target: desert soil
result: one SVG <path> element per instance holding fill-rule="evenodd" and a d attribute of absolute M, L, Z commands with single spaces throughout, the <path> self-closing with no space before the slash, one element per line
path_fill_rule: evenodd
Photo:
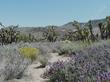
<path fill-rule="evenodd" d="M 41 82 L 45 81 L 42 77 L 41 79 L 41 74 L 43 74 L 43 73 L 46 68 L 47 67 L 43 68 L 37 68 L 37 69 L 35 68 L 41 65 L 42 64 L 34 62 L 33 64 L 28 67 L 28 71 L 29 71 L 32 77 L 33 82 Z M 49 59 L 50 64 L 51 63 L 55 62 L 59 60 L 65 61 L 70 58 L 68 57 L 59 56 L 57 53 L 51 53 L 51 57 L 52 55 L 51 59 Z"/>
<path fill-rule="evenodd" d="M 41 65 L 38 61 L 34 61 L 36 62 L 33 62 L 33 64 L 29 65 L 26 70 L 25 69 L 24 75 L 22 79 L 17 79 L 11 80 L 8 82 L 44 82 L 46 79 L 41 78 L 41 76 L 45 70 L 48 66 L 48 65 L 44 68 L 37 68 Z M 50 63 L 50 64 L 59 60 L 64 61 L 69 60 L 67 59 L 71 59 L 69 57 L 59 56 L 58 53 L 51 53 L 51 55 L 50 53 L 51 57 L 48 62 Z"/>

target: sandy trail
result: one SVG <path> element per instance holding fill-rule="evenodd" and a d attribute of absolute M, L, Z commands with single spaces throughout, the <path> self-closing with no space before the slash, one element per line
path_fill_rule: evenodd
<path fill-rule="evenodd" d="M 41 74 L 43 74 L 43 73 L 46 68 L 36 68 L 42 64 L 38 63 L 35 63 L 35 62 L 31 65 L 27 67 L 29 68 L 27 68 L 29 72 L 29 74 L 30 74 L 32 78 L 32 82 L 41 82 L 45 81 L 42 77 L 41 79 Z M 50 60 L 49 58 L 49 63 L 51 63 L 55 62 L 59 60 L 63 60 L 64 61 L 70 58 L 68 57 L 59 56 L 57 53 L 51 53 L 51 57 L 52 56 Z"/>
<path fill-rule="evenodd" d="M 21 79 L 14 79 L 7 82 L 45 82 L 45 79 L 41 78 L 41 76 L 45 70 L 46 68 L 47 66 L 48 68 L 48 64 L 45 68 L 38 68 L 41 64 L 38 62 L 36 61 L 34 62 L 30 65 L 28 66 L 24 73 L 24 77 Z M 58 61 L 58 60 L 65 61 L 68 59 L 71 59 L 68 57 L 59 56 L 57 53 L 51 53 L 51 55 L 50 53 L 51 57 L 48 62 L 51 63 Z"/>

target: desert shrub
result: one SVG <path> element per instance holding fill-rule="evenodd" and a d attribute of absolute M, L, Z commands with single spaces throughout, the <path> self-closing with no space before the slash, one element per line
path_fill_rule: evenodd
<path fill-rule="evenodd" d="M 36 41 L 36 37 L 35 39 L 34 35 L 30 34 L 24 34 L 20 33 L 18 37 L 18 42 L 22 42 L 20 41 L 27 42 L 32 42 Z"/>
<path fill-rule="evenodd" d="M 54 62 L 51 66 L 50 64 L 49 69 L 46 69 L 46 70 L 42 76 L 44 79 L 46 78 L 50 80 L 50 82 L 57 82 L 55 81 L 59 82 L 63 82 L 68 81 L 63 79 L 65 78 L 63 69 L 65 68 L 64 63 L 63 61 L 56 61 L 58 62 Z M 60 81 L 57 80 L 60 79 Z"/>
<path fill-rule="evenodd" d="M 38 56 L 38 60 L 41 64 L 41 67 L 45 67 L 48 63 L 48 57 L 43 56 L 45 55 L 40 55 Z"/>
<path fill-rule="evenodd" d="M 23 74 L 24 71 L 31 62 L 31 60 L 26 58 L 22 57 L 19 52 L 19 48 L 17 46 L 13 45 L 8 45 L 6 46 L 0 46 L 0 82 L 5 82 L 6 80 L 17 79 L 21 78 Z"/>
<path fill-rule="evenodd" d="M 20 52 L 23 56 L 32 60 L 35 60 L 37 56 L 39 53 L 39 49 L 35 48 L 27 47 L 23 47 L 25 48 L 20 48 Z"/>
<path fill-rule="evenodd" d="M 78 51 L 88 47 L 91 45 L 90 43 L 86 42 L 85 43 L 81 41 L 76 41 L 78 42 L 61 42 L 61 43 L 58 48 L 58 52 L 60 55 L 65 54 L 70 54 L 72 52 Z"/>
<path fill-rule="evenodd" d="M 49 82 L 109 82 L 110 80 L 110 53 L 109 49 L 110 51 L 110 46 L 103 44 L 105 45 L 100 45 L 102 46 L 88 48 L 84 50 L 76 52 L 77 53 L 72 53 L 71 59 L 67 62 L 68 61 L 62 62 L 64 61 L 58 61 L 54 63 L 44 72 L 43 77 L 44 78 L 50 79 L 49 80 Z"/>
<path fill-rule="evenodd" d="M 39 42 L 35 43 L 31 43 L 31 46 L 35 48 L 39 48 L 40 52 L 40 54 L 48 55 L 46 54 L 50 53 L 55 53 L 53 52 L 57 53 L 60 45 L 61 45 L 61 42 Z"/>

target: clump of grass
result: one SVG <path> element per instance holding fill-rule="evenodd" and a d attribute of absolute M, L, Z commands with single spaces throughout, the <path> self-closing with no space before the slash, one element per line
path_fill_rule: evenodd
<path fill-rule="evenodd" d="M 59 48 L 59 52 L 58 50 L 59 54 L 60 55 L 67 54 L 71 54 L 73 52 L 78 51 L 91 46 L 91 44 L 87 42 L 77 41 L 79 42 L 65 42 L 67 43 L 63 42 L 62 42 Z"/>
<path fill-rule="evenodd" d="M 27 47 L 23 48 L 20 48 L 20 52 L 22 55 L 23 56 L 32 60 L 35 60 L 37 57 L 39 53 L 39 49 L 35 48 Z"/>
<path fill-rule="evenodd" d="M 40 55 L 38 56 L 38 60 L 41 64 L 41 66 L 42 68 L 46 66 L 48 62 L 48 58 L 44 56 Z"/>

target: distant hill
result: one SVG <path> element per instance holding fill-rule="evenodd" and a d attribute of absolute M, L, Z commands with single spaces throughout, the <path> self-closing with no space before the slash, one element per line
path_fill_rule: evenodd
<path fill-rule="evenodd" d="M 29 34 L 30 33 L 36 37 L 42 37 L 43 33 L 49 26 L 45 26 L 47 27 L 21 27 L 17 28 L 17 30 L 24 34 Z M 65 24 L 60 26 L 54 26 L 56 29 L 57 33 L 61 35 L 62 36 L 69 31 L 75 30 L 75 26 L 74 25 L 73 26 L 74 22 L 69 22 Z M 105 22 L 105 19 L 99 19 L 97 20 L 90 20 L 92 21 L 92 25 L 94 29 L 93 28 L 94 32 L 95 33 L 99 33 L 98 24 L 101 22 Z M 82 26 L 86 24 L 88 23 L 86 22 L 84 23 L 80 23 L 81 27 Z"/>
<path fill-rule="evenodd" d="M 37 38 L 42 38 L 43 37 L 44 39 L 43 35 L 44 31 L 46 31 L 49 26 L 50 28 L 50 25 L 43 27 L 20 27 L 15 29 L 18 31 L 20 31 L 21 34 L 26 34 L 27 35 L 31 34 L 35 36 Z M 59 37 L 63 38 L 66 33 L 68 33 L 68 31 L 74 31 L 76 27 L 74 26 L 74 22 L 69 22 L 65 24 L 60 26 L 56 26 L 52 25 L 54 26 L 57 33 L 58 34 L 60 35 L 57 37 L 61 38 Z M 101 23 L 102 23 L 106 21 L 105 19 L 99 19 L 97 20 L 91 20 L 93 28 L 94 35 L 95 34 L 100 34 L 100 29 L 99 31 L 98 24 Z M 79 23 L 82 29 L 83 28 L 85 24 L 86 25 L 89 23 L 87 22 L 83 22 L 85 23 L 80 22 Z"/>
<path fill-rule="evenodd" d="M 91 20 L 92 24 L 93 27 L 97 27 L 99 23 L 104 22 L 105 22 L 105 19 L 100 19 L 98 20 Z M 66 24 L 65 24 L 59 27 L 66 28 L 75 28 L 75 26 L 73 26 L 74 22 L 70 22 Z M 84 23 L 80 23 L 81 25 L 82 26 L 88 23 L 86 22 Z"/>
<path fill-rule="evenodd" d="M 38 37 L 38 39 L 43 37 L 44 39 L 43 32 L 44 34 L 44 30 L 45 32 L 49 26 L 50 28 L 50 25 L 43 27 L 20 27 L 15 29 L 18 31 L 20 31 L 21 34 L 23 34 L 30 35 L 28 34 L 34 35 L 37 39 Z M 60 35 L 57 37 L 61 38 L 59 37 L 63 38 L 66 33 L 67 35 L 68 31 L 74 31 L 76 27 L 74 26 L 74 22 L 69 22 L 65 24 L 60 26 L 54 26 L 57 33 L 58 34 Z M 100 34 L 100 29 L 99 31 L 98 24 L 101 23 L 102 23 L 106 21 L 106 19 L 98 19 L 94 20 L 91 20 L 92 26 L 93 26 L 93 30 L 94 34 Z M 80 27 L 83 28 L 83 26 L 87 24 L 89 22 L 82 22 L 84 23 L 80 22 L 78 23 L 82 26 Z"/>
<path fill-rule="evenodd" d="M 32 33 L 41 32 L 45 30 L 45 29 L 49 27 L 47 26 L 45 27 L 22 27 L 18 28 L 18 30 L 24 33 Z M 56 26 L 57 28 L 56 29 L 60 30 L 64 29 L 69 30 L 71 30 L 75 28 L 75 26 L 73 26 L 74 22 L 69 22 L 61 26 Z M 98 27 L 98 25 L 100 22 L 104 22 L 106 20 L 104 19 L 101 19 L 97 20 L 91 20 L 92 22 L 92 26 L 95 27 L 93 28 Z M 84 23 L 80 23 L 81 25 L 82 26 L 88 23 L 86 22 Z"/>

